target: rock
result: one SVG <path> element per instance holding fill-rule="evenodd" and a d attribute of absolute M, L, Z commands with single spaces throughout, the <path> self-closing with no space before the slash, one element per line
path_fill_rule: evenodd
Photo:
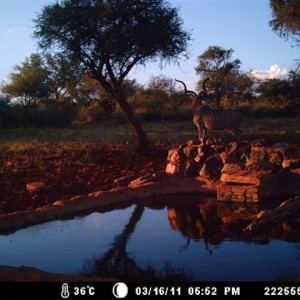
<path fill-rule="evenodd" d="M 288 147 L 288 143 L 284 142 L 279 142 L 275 144 L 271 147 L 276 148 L 287 148 Z"/>
<path fill-rule="evenodd" d="M 131 181 L 135 179 L 137 177 L 134 175 L 128 175 L 124 176 L 117 178 L 113 181 L 115 185 L 115 186 L 119 187 L 128 185 Z"/>
<path fill-rule="evenodd" d="M 223 153 L 221 153 L 221 157 L 223 161 L 223 163 L 233 163 L 242 162 L 241 160 L 242 154 L 241 156 L 241 151 L 238 147 L 238 144 L 235 142 L 231 143 L 230 143 L 225 146 L 225 149 Z"/>
<path fill-rule="evenodd" d="M 26 187 L 29 192 L 38 192 L 42 190 L 46 189 L 46 184 L 42 182 L 33 182 L 28 184 L 27 183 Z"/>
<path fill-rule="evenodd" d="M 282 163 L 282 167 L 285 168 L 293 169 L 300 168 L 300 159 L 287 159 L 285 157 Z"/>
<path fill-rule="evenodd" d="M 64 200 L 58 200 L 56 201 L 51 205 L 56 206 L 62 206 L 66 203 L 65 202 Z"/>
<path fill-rule="evenodd" d="M 193 177 L 198 176 L 201 165 L 193 160 L 189 160 L 186 162 L 186 166 L 184 172 L 184 176 L 191 177 Z"/>
<path fill-rule="evenodd" d="M 293 169 L 289 170 L 287 169 L 283 169 L 279 172 L 280 180 L 281 183 L 287 195 L 300 195 L 300 168 L 298 169 Z"/>
<path fill-rule="evenodd" d="M 269 160 L 272 164 L 275 164 L 281 166 L 283 161 L 283 154 L 277 151 L 275 152 L 268 152 L 268 156 Z"/>
<path fill-rule="evenodd" d="M 249 160 L 255 163 L 264 161 L 268 161 L 268 157 L 266 148 L 264 147 L 253 146 L 251 149 L 250 154 Z"/>
<path fill-rule="evenodd" d="M 176 174 L 180 172 L 180 170 L 176 165 L 169 163 L 168 163 L 166 167 L 165 173 L 166 172 L 168 174 Z"/>
<path fill-rule="evenodd" d="M 300 211 L 300 197 L 296 196 L 295 198 L 291 198 L 288 200 L 280 204 L 277 208 L 269 210 L 264 210 L 257 214 L 255 218 L 253 219 L 251 223 L 246 229 L 248 231 L 253 232 L 257 232 L 258 230 L 262 230 L 267 227 L 276 225 L 277 224 L 287 217 L 293 215 L 297 212 Z"/>
<path fill-rule="evenodd" d="M 257 210 L 251 206 L 247 206 L 242 208 L 241 208 L 237 210 L 233 211 L 232 216 L 232 220 L 230 221 L 244 220 L 248 220 L 252 218 L 257 214 Z"/>
<path fill-rule="evenodd" d="M 240 162 L 237 162 L 233 163 L 225 163 L 221 171 L 221 173 L 231 173 L 236 171 L 244 169 L 243 168 L 243 164 Z"/>
<path fill-rule="evenodd" d="M 183 152 L 185 156 L 189 159 L 192 159 L 197 156 L 198 152 L 198 146 L 197 146 L 191 145 L 193 146 L 188 146 L 184 148 L 183 147 Z"/>
<path fill-rule="evenodd" d="M 222 139 L 219 137 L 210 137 L 208 138 L 207 138 L 205 142 L 207 144 L 205 145 L 210 145 L 222 143 Z"/>
<path fill-rule="evenodd" d="M 169 150 L 167 160 L 168 162 L 166 168 L 166 173 L 171 174 L 177 174 L 175 173 L 183 174 L 183 173 L 185 169 L 185 164 L 187 159 L 185 155 L 184 156 L 182 147 L 178 147 L 180 148 L 176 148 Z"/>
<path fill-rule="evenodd" d="M 217 186 L 217 199 L 218 201 L 229 202 L 242 202 L 246 203 L 259 202 L 262 200 L 262 191 L 260 186 L 258 185 L 235 185 L 224 183 L 222 183 Z"/>
<path fill-rule="evenodd" d="M 300 148 L 298 147 L 293 146 L 295 147 L 293 147 L 291 146 L 284 149 L 284 159 L 287 160 L 300 160 Z"/>
<path fill-rule="evenodd" d="M 156 182 L 161 178 L 160 174 L 156 173 L 152 173 L 154 174 L 148 174 L 138 178 L 132 181 L 128 184 L 128 187 L 134 187 L 147 183 L 152 182 Z"/>
<path fill-rule="evenodd" d="M 198 155 L 193 159 L 197 162 L 201 164 L 203 164 L 207 158 L 211 156 L 214 152 L 210 146 L 204 144 L 198 147 Z"/>
<path fill-rule="evenodd" d="M 280 167 L 277 165 L 273 164 L 268 161 L 255 162 L 250 160 L 249 160 L 246 165 L 245 168 L 247 170 L 265 171 L 270 170 L 273 172 L 278 172 L 278 171 Z"/>
<path fill-rule="evenodd" d="M 226 148 L 225 144 L 212 144 L 211 147 L 216 153 L 220 154 L 225 151 L 225 146 Z"/>
<path fill-rule="evenodd" d="M 199 173 L 200 176 L 210 179 L 219 179 L 221 175 L 221 171 L 223 167 L 223 163 L 222 160 L 219 155 L 216 155 L 212 156 L 207 159 L 206 160 Z"/>
<path fill-rule="evenodd" d="M 275 178 L 276 176 L 276 178 L 280 177 L 276 174 L 274 174 L 270 171 L 257 171 L 241 170 L 239 171 L 235 171 L 231 173 L 226 174 L 222 174 L 221 178 L 220 179 L 221 182 L 232 183 L 248 184 L 257 185 L 267 182 L 269 182 Z"/>
<path fill-rule="evenodd" d="M 252 143 L 253 147 L 254 146 L 262 147 L 265 146 L 266 142 L 266 140 L 264 139 L 256 139 L 258 140 L 253 140 Z"/>

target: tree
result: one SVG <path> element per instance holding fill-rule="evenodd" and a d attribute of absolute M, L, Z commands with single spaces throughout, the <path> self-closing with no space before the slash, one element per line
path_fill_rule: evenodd
<path fill-rule="evenodd" d="M 198 65 L 195 69 L 197 74 L 202 76 L 203 80 L 198 84 L 200 85 L 204 79 L 208 76 L 210 80 L 207 82 L 207 86 L 214 90 L 216 103 L 218 106 L 220 105 L 222 96 L 227 92 L 228 86 L 227 80 L 233 75 L 238 73 L 241 63 L 239 59 L 232 60 L 233 49 L 226 50 L 218 46 L 211 46 L 198 57 Z"/>
<path fill-rule="evenodd" d="M 177 89 L 174 79 L 161 75 L 151 77 L 148 83 L 144 86 L 135 86 L 135 93 L 129 98 L 129 102 L 137 113 L 144 119 L 148 121 L 162 121 L 168 119 L 176 119 L 188 116 L 190 119 L 190 105 L 182 91 Z"/>
<path fill-rule="evenodd" d="M 186 54 L 187 43 L 190 39 L 190 34 L 182 29 L 182 22 L 176 9 L 163 0 L 64 0 L 51 5 L 45 6 L 36 19 L 34 36 L 39 40 L 39 46 L 45 49 L 51 46 L 55 46 L 69 55 L 75 63 L 83 65 L 91 77 L 100 82 L 104 88 L 118 103 L 124 112 L 131 127 L 135 134 L 137 148 L 141 151 L 147 151 L 149 146 L 148 138 L 127 100 L 123 85 L 125 79 L 134 66 L 158 59 L 170 62 Z"/>
<path fill-rule="evenodd" d="M 20 120 L 21 125 L 25 128 L 27 127 L 29 112 L 33 105 L 44 99 L 48 98 L 49 94 L 49 90 L 47 82 L 47 73 L 43 67 L 41 55 L 37 54 L 32 54 L 30 58 L 26 58 L 24 62 L 14 67 L 15 72 L 12 72 L 9 76 L 10 82 L 2 86 L 2 92 L 16 98 L 20 102 L 22 109 Z"/>
<path fill-rule="evenodd" d="M 300 104 L 300 60 L 297 60 L 295 66 L 296 67 L 289 71 L 289 79 L 292 89 L 291 95 L 294 101 Z"/>
<path fill-rule="evenodd" d="M 272 10 L 273 19 L 269 23 L 273 30 L 281 37 L 287 39 L 291 38 L 296 45 L 300 45 L 300 0 L 270 0 L 270 6 Z"/>
<path fill-rule="evenodd" d="M 80 83 L 83 71 L 75 65 L 69 59 L 63 52 L 59 52 L 54 54 L 46 53 L 43 58 L 44 62 L 43 68 L 47 71 L 48 83 L 54 101 L 58 102 L 66 100 L 68 95 L 68 91 Z"/>
<path fill-rule="evenodd" d="M 290 83 L 288 80 L 276 79 L 269 79 L 264 81 L 258 86 L 257 91 L 262 94 L 259 97 L 260 99 L 264 99 L 274 106 L 285 106 L 290 104 L 291 102 L 291 96 L 292 88 Z"/>

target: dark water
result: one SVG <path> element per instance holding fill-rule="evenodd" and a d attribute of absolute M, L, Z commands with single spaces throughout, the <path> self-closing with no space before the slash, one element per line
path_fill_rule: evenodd
<path fill-rule="evenodd" d="M 21 266 L 29 266 L 52 272 L 105 276 L 137 280 L 184 280 L 207 281 L 269 281 L 300 274 L 300 226 L 294 223 L 285 223 L 269 230 L 252 236 L 247 235 L 240 230 L 229 228 L 224 225 L 240 207 L 225 205 L 217 205 L 214 200 L 197 196 L 176 196 L 144 201 L 138 205 L 132 204 L 124 208 L 106 212 L 96 212 L 69 220 L 54 221 L 20 230 L 8 235 L 0 235 L 0 265 Z M 253 205 L 250 210 L 258 210 Z"/>

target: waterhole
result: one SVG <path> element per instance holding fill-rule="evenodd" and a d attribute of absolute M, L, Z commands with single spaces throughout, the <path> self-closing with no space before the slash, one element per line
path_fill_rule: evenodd
<path fill-rule="evenodd" d="M 243 230 L 230 228 L 224 225 L 234 216 L 233 212 L 239 209 L 240 205 L 217 204 L 214 198 L 187 195 L 162 197 L 135 202 L 122 208 L 103 212 L 93 212 L 83 216 L 77 216 L 67 220 L 59 220 L 33 226 L 0 236 L 0 265 L 33 267 L 50 272 L 95 276 L 133 280 L 220 281 L 269 281 L 298 276 L 300 272 L 300 226 L 296 223 L 284 223 L 252 236 L 245 234 Z M 253 206 L 246 208 L 254 212 L 260 208 Z"/>

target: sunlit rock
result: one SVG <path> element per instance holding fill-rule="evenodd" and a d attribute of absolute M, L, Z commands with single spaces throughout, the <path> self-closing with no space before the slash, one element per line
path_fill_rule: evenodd
<path fill-rule="evenodd" d="M 33 182 L 28 184 L 27 183 L 26 187 L 29 192 L 38 192 L 42 190 L 46 189 L 46 184 L 42 182 Z"/>

